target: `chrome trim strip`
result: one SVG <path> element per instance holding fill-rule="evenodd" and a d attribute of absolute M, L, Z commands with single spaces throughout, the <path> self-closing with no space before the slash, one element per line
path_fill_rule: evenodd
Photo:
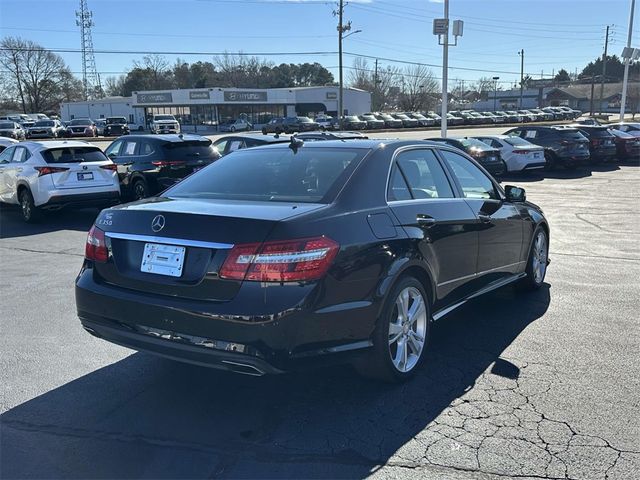
<path fill-rule="evenodd" d="M 432 320 L 437 321 L 459 307 L 463 305 L 468 301 L 514 282 L 526 276 L 526 272 L 523 272 L 488 286 L 472 294 L 461 301 L 432 314 Z"/>
<path fill-rule="evenodd" d="M 467 279 L 473 278 L 478 276 L 498 270 L 522 264 L 527 262 L 525 261 L 520 261 L 515 263 L 510 264 L 479 272 L 469 275 L 461 277 L 451 280 L 437 284 L 437 288 L 448 284 L 453 283 Z"/>
<path fill-rule="evenodd" d="M 208 242 L 185 239 L 147 235 L 130 234 L 114 232 L 105 232 L 105 236 L 114 239 L 130 240 L 144 242 L 193 247 L 215 249 L 231 249 L 235 245 L 226 243 Z"/>

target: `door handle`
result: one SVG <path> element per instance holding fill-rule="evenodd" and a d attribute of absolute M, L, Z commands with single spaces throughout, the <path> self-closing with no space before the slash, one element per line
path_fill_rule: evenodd
<path fill-rule="evenodd" d="M 421 226 L 429 227 L 433 226 L 438 222 L 434 218 L 429 216 L 423 215 L 418 215 L 416 219 L 418 225 Z"/>
<path fill-rule="evenodd" d="M 492 220 L 491 216 L 483 214 L 478 214 L 478 219 L 483 223 L 491 223 L 492 221 Z"/>

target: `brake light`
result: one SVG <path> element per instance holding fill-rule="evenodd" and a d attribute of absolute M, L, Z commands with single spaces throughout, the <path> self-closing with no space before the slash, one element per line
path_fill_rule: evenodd
<path fill-rule="evenodd" d="M 85 249 L 85 259 L 103 263 L 107 262 L 109 254 L 106 244 L 104 231 L 93 225 L 88 234 Z"/>
<path fill-rule="evenodd" d="M 61 167 L 52 167 L 46 166 L 48 167 L 34 167 L 38 172 L 38 176 L 42 176 L 55 173 L 60 173 L 69 170 L 69 168 Z"/>
<path fill-rule="evenodd" d="M 512 153 L 515 154 L 525 154 L 529 153 L 529 151 L 525 150 L 513 150 Z"/>
<path fill-rule="evenodd" d="M 180 161 L 159 161 L 151 162 L 154 166 L 159 167 L 182 165 L 186 163 L 186 161 L 182 160 Z"/>
<path fill-rule="evenodd" d="M 100 168 L 107 170 L 110 170 L 114 172 L 117 171 L 117 165 L 112 163 L 113 164 L 109 164 L 101 166 Z"/>
<path fill-rule="evenodd" d="M 325 237 L 289 241 L 274 241 L 261 244 L 243 244 L 232 247 L 220 271 L 220 277 L 229 279 L 271 282 L 288 282 L 317 280 L 325 274 L 338 251 L 339 245 L 334 241 Z"/>
<path fill-rule="evenodd" d="M 599 145 L 601 141 L 598 139 L 592 139 L 591 142 L 591 144 L 595 146 Z"/>

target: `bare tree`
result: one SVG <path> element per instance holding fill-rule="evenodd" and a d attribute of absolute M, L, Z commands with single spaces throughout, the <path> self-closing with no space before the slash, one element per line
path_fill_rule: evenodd
<path fill-rule="evenodd" d="M 7 72 L 4 79 L 5 84 L 22 106 L 24 112 L 30 111 L 32 112 L 57 110 L 60 101 L 72 98 L 77 100 L 77 93 L 75 89 L 79 86 L 61 57 L 34 42 L 13 37 L 5 37 L 0 43 L 0 65 L 5 68 Z"/>
<path fill-rule="evenodd" d="M 439 89 L 439 84 L 432 73 L 426 66 L 420 65 L 412 65 L 405 68 L 402 75 L 403 83 L 402 81 L 403 88 L 400 97 L 399 105 L 402 110 L 409 111 L 423 111 L 431 109 L 436 105 L 436 96 Z"/>
<path fill-rule="evenodd" d="M 377 71 L 369 65 L 368 61 L 362 57 L 356 57 L 349 73 L 349 83 L 352 87 L 361 89 L 372 93 L 372 110 L 375 111 L 395 108 L 397 103 L 397 94 L 399 90 L 398 86 L 400 81 L 399 70 L 397 67 L 379 67 Z"/>

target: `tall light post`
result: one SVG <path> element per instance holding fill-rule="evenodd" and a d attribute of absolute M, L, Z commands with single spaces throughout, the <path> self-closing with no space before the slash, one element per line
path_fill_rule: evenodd
<path fill-rule="evenodd" d="M 443 45 L 443 61 L 441 113 L 441 136 L 446 138 L 447 130 L 448 84 L 448 47 L 457 45 L 458 37 L 463 35 L 463 22 L 459 20 L 453 21 L 453 33 L 455 40 L 454 44 L 449 44 L 449 0 L 444 0 L 444 19 L 433 19 L 433 34 L 438 36 L 439 45 Z"/>
<path fill-rule="evenodd" d="M 623 83 L 620 113 L 620 121 L 624 120 L 628 82 L 629 65 L 634 56 L 634 49 L 631 48 L 631 44 L 633 28 L 633 23 L 635 0 L 631 0 L 631 5 L 629 23 L 627 45 L 623 52 L 623 57 L 625 61 L 625 66 L 623 78 Z"/>
<path fill-rule="evenodd" d="M 496 99 L 497 91 L 497 83 L 499 79 L 498 75 L 493 77 L 494 83 L 494 101 L 493 110 L 495 113 L 496 109 L 496 103 L 497 97 Z"/>
<path fill-rule="evenodd" d="M 520 95 L 519 108 L 522 109 L 523 107 L 523 98 L 524 78 L 524 49 L 523 49 L 517 53 L 521 56 L 520 84 Z"/>

